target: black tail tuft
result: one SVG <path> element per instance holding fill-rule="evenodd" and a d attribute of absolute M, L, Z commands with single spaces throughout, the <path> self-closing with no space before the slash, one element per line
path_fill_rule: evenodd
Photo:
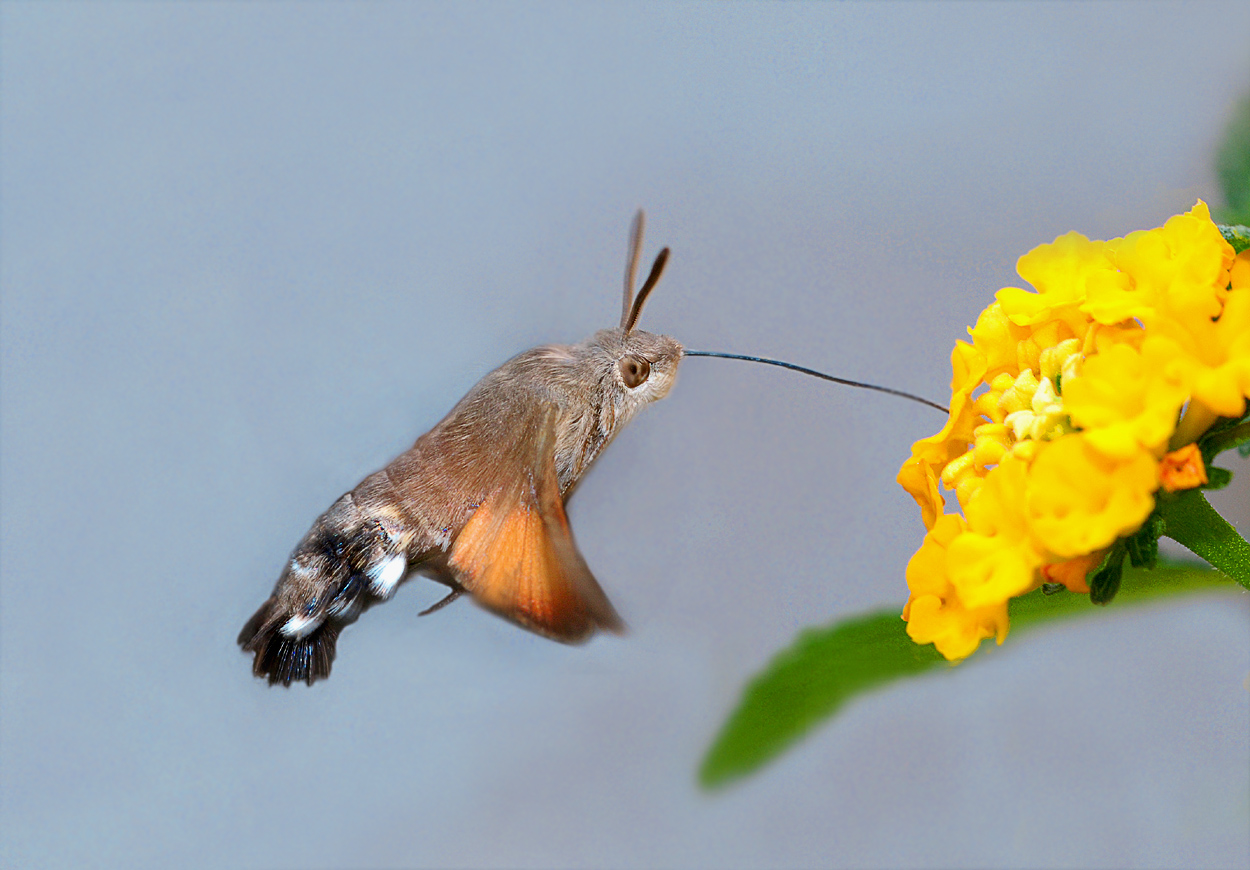
<path fill-rule="evenodd" d="M 253 673 L 259 677 L 266 677 L 271 686 L 280 683 L 289 687 L 292 682 L 304 681 L 308 686 L 330 674 L 340 627 L 334 620 L 328 620 L 311 633 L 301 638 L 290 638 L 279 632 L 281 621 L 273 618 L 274 599 L 270 598 L 245 625 L 238 638 L 238 643 L 245 651 L 254 653 Z"/>

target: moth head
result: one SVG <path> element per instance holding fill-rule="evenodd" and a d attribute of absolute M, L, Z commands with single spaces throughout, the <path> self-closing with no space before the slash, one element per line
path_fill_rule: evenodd
<path fill-rule="evenodd" d="M 601 381 L 617 396 L 618 404 L 638 407 L 664 397 L 672 387 L 683 352 L 682 345 L 674 338 L 638 330 L 625 334 L 618 328 L 599 332 L 593 339 L 599 353 L 609 369 Z"/>
<path fill-rule="evenodd" d="M 673 338 L 635 329 L 645 302 L 661 276 L 670 254 L 668 247 L 660 251 L 643 285 L 635 296 L 634 288 L 643 240 L 645 217 L 640 209 L 635 218 L 631 229 L 630 248 L 625 274 L 621 321 L 618 330 L 606 330 L 597 337 L 613 359 L 614 369 L 612 376 L 616 385 L 631 402 L 645 403 L 664 397 L 672 386 L 682 354 L 682 346 Z"/>

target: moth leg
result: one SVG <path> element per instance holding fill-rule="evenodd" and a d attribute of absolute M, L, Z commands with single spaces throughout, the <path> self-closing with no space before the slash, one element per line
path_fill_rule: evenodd
<path fill-rule="evenodd" d="M 465 591 L 449 570 L 426 565 L 425 573 L 430 579 L 449 587 L 450 591 L 446 596 L 433 605 L 420 612 L 417 616 L 426 616 L 442 609 L 460 597 Z"/>
<path fill-rule="evenodd" d="M 464 593 L 464 589 L 452 589 L 445 597 L 433 605 L 420 612 L 417 616 L 427 616 L 442 609 L 457 599 Z"/>

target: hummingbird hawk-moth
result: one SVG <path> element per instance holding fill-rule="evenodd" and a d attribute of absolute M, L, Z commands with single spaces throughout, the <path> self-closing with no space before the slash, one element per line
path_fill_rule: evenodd
<path fill-rule="evenodd" d="M 387 600 L 408 576 L 420 573 L 450 587 L 447 596 L 423 613 L 431 613 L 466 593 L 484 608 L 538 634 L 567 643 L 581 643 L 599 630 L 622 632 L 622 622 L 576 547 L 564 505 L 594 460 L 641 408 L 669 393 L 684 352 L 674 338 L 635 329 L 642 307 L 664 269 L 670 250 L 662 249 L 637 295 L 634 287 L 643 238 L 643 213 L 633 222 L 619 327 L 601 330 L 580 344 L 539 346 L 515 357 L 482 378 L 438 424 L 387 466 L 365 478 L 321 515 L 293 551 L 270 596 L 243 628 L 237 643 L 254 657 L 253 672 L 271 683 L 313 682 L 330 674 L 339 632 L 371 605 Z"/>

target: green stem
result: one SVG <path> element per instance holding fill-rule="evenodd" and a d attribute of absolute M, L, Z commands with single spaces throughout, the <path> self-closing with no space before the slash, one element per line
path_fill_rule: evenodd
<path fill-rule="evenodd" d="M 1201 492 L 1195 489 L 1183 492 L 1161 504 L 1163 518 L 1166 524 L 1164 534 L 1174 539 L 1245 588 L 1250 589 L 1250 544 L 1207 501 Z"/>

